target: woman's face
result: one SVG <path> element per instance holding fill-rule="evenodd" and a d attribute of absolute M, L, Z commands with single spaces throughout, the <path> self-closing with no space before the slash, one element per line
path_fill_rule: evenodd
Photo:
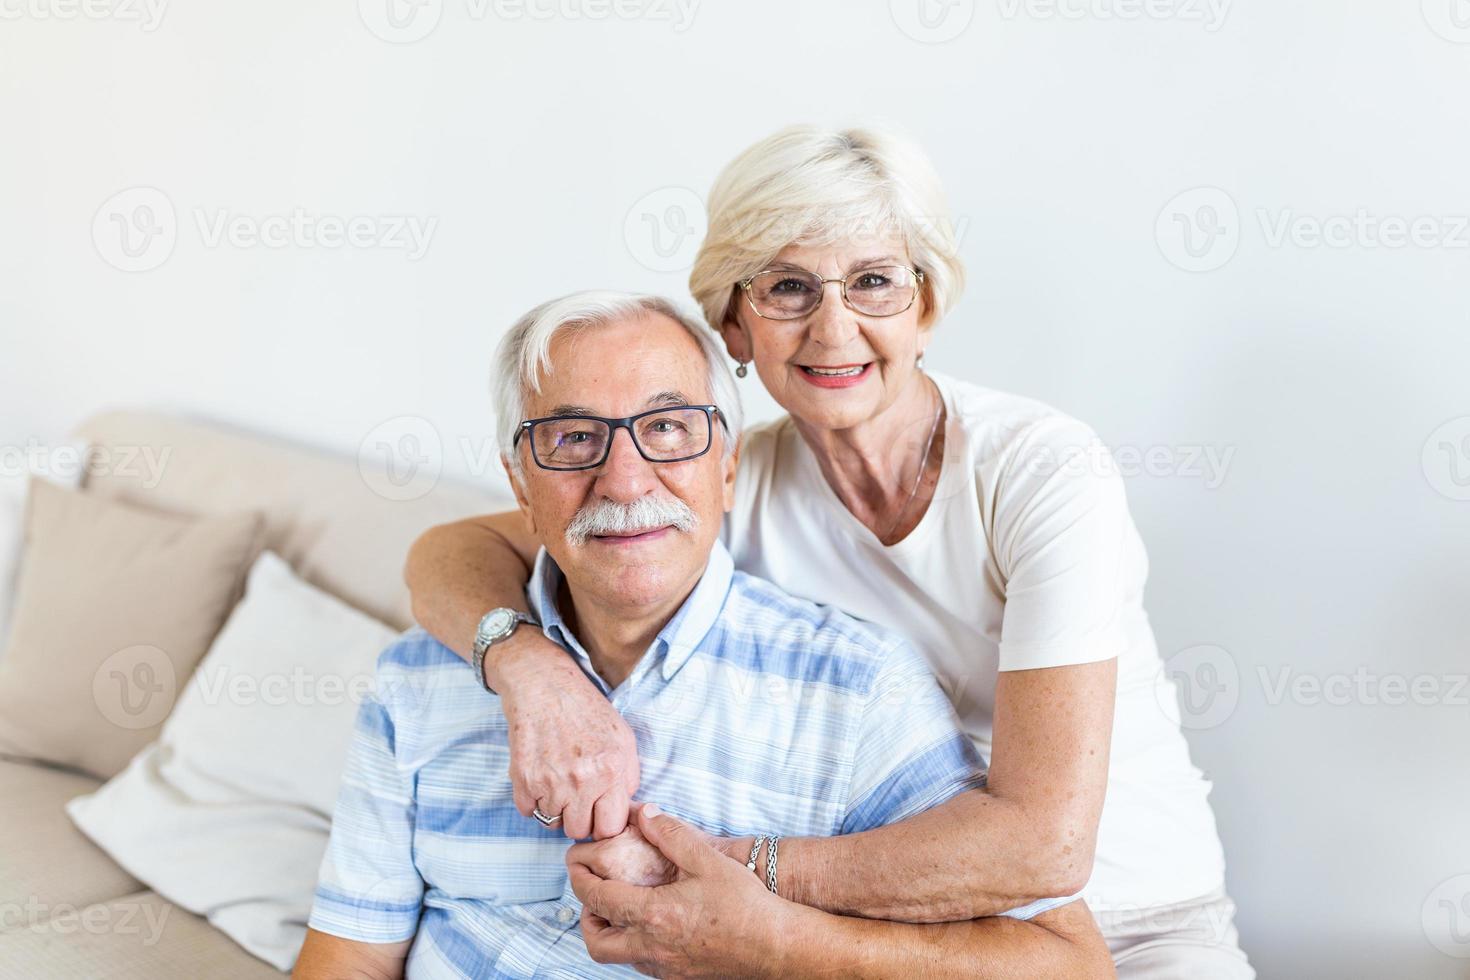
<path fill-rule="evenodd" d="M 855 312 L 842 301 L 840 282 L 825 284 L 822 302 L 814 311 L 797 320 L 764 319 L 751 308 L 744 291 L 736 287 L 729 316 L 722 331 L 729 353 L 739 361 L 750 361 L 775 400 L 795 418 L 816 428 L 836 430 L 852 428 L 878 416 L 893 404 L 917 376 L 916 360 L 928 341 L 931 326 L 920 326 L 925 306 L 923 294 L 904 312 L 888 317 L 871 317 Z M 913 266 L 903 244 L 876 238 L 871 245 L 816 246 L 789 245 L 766 268 L 802 270 L 835 280 L 874 266 L 891 265 Z"/>

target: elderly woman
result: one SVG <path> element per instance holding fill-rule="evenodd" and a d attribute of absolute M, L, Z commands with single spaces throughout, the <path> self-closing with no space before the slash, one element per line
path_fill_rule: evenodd
<path fill-rule="evenodd" d="M 708 196 L 709 230 L 690 276 L 691 290 L 745 377 L 750 365 L 787 416 L 746 432 L 725 540 L 739 568 L 903 633 L 924 653 L 989 767 L 988 784 L 896 825 L 847 837 L 780 841 L 780 895 L 842 915 L 913 922 L 957 922 L 1080 890 L 1100 922 L 1121 977 L 1249 978 L 1254 975 L 1237 943 L 1206 781 L 1190 761 L 1173 703 L 1142 603 L 1148 563 L 1118 476 L 1090 428 L 1037 401 L 975 386 L 924 368 L 924 348 L 963 288 L 963 274 L 939 181 L 921 150 L 889 134 L 796 127 L 759 142 L 729 164 Z M 415 544 L 406 569 L 417 619 L 445 643 L 481 664 L 487 685 L 501 694 L 510 723 L 516 803 L 524 814 L 559 818 L 568 836 L 606 838 L 623 832 L 639 779 L 635 735 L 575 664 L 534 629 L 504 629 L 505 609 L 522 610 L 533 545 L 515 513 L 435 527 Z M 625 902 L 619 930 L 597 930 L 609 956 L 631 956 L 656 971 L 718 968 L 725 943 L 749 942 L 726 890 L 686 873 L 681 901 L 643 919 Z M 744 863 L 746 838 L 717 845 Z M 573 851 L 595 868 L 597 843 Z"/>

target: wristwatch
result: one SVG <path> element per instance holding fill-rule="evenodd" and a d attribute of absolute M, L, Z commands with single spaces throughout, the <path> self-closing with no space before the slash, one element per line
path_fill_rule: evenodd
<path fill-rule="evenodd" d="M 490 647 L 509 638 L 521 624 L 540 625 L 535 618 L 525 612 L 506 607 L 489 610 L 480 620 L 473 643 L 472 664 L 482 685 L 492 694 L 496 693 L 487 683 L 484 673 L 484 659 Z"/>

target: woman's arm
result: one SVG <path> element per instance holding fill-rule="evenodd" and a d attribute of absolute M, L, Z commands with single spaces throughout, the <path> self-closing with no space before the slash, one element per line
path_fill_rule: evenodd
<path fill-rule="evenodd" d="M 997 684 L 992 763 L 986 788 L 968 792 L 902 822 L 841 837 L 782 839 L 780 894 L 795 902 L 837 914 L 909 922 L 955 922 L 999 913 L 1041 898 L 1067 896 L 1083 889 L 1091 873 L 1098 822 L 1106 790 L 1116 676 L 1116 659 L 1099 663 L 1001 673 Z M 721 842 L 724 853 L 744 862 L 753 840 L 746 838 Z"/>
<path fill-rule="evenodd" d="M 626 828 L 629 802 L 640 781 L 636 741 L 623 719 L 568 654 L 535 629 L 523 627 L 492 649 L 485 659 L 485 680 L 500 696 L 509 727 L 514 802 L 527 818 L 538 805 L 547 813 L 563 813 L 563 831 L 572 839 L 612 837 Z M 539 547 L 519 512 L 513 511 L 432 527 L 411 546 L 404 572 L 416 621 L 442 642 L 468 661 L 480 617 L 494 607 L 529 608 L 524 591 Z"/>
<path fill-rule="evenodd" d="M 930 925 L 847 918 L 786 902 L 770 894 L 742 863 L 724 858 L 695 826 L 647 808 L 634 820 L 647 844 L 629 843 L 629 851 L 649 850 L 672 870 L 661 884 L 646 888 L 602 876 L 607 844 L 576 844 L 566 855 L 571 884 L 583 903 L 583 933 L 592 959 L 605 963 L 629 963 L 656 975 L 696 976 L 979 977 L 1010 978 L 1054 977 L 1085 978 L 1114 976 L 1109 952 L 1086 905 L 1079 900 L 1024 921 L 1002 917 Z"/>
<path fill-rule="evenodd" d="M 1077 901 L 1023 921 L 999 916 L 938 924 L 913 924 L 836 916 L 801 908 L 794 914 L 780 961 L 780 976 L 839 976 L 845 978 L 886 978 L 906 975 L 933 978 L 1063 978 L 1085 980 L 1116 977 L 1110 953 L 1085 902 Z"/>

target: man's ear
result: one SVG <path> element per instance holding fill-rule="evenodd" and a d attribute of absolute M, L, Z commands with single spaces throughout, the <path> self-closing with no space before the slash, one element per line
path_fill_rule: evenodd
<path fill-rule="evenodd" d="M 500 459 L 514 494 L 520 512 L 530 534 L 534 536 L 537 532 L 533 512 L 520 477 L 519 478 L 508 455 L 502 454 Z"/>
<path fill-rule="evenodd" d="M 733 509 L 735 498 L 736 477 L 738 470 L 739 457 L 743 446 L 743 434 L 735 437 L 736 441 L 734 449 L 723 462 L 723 511 L 728 512 Z"/>

